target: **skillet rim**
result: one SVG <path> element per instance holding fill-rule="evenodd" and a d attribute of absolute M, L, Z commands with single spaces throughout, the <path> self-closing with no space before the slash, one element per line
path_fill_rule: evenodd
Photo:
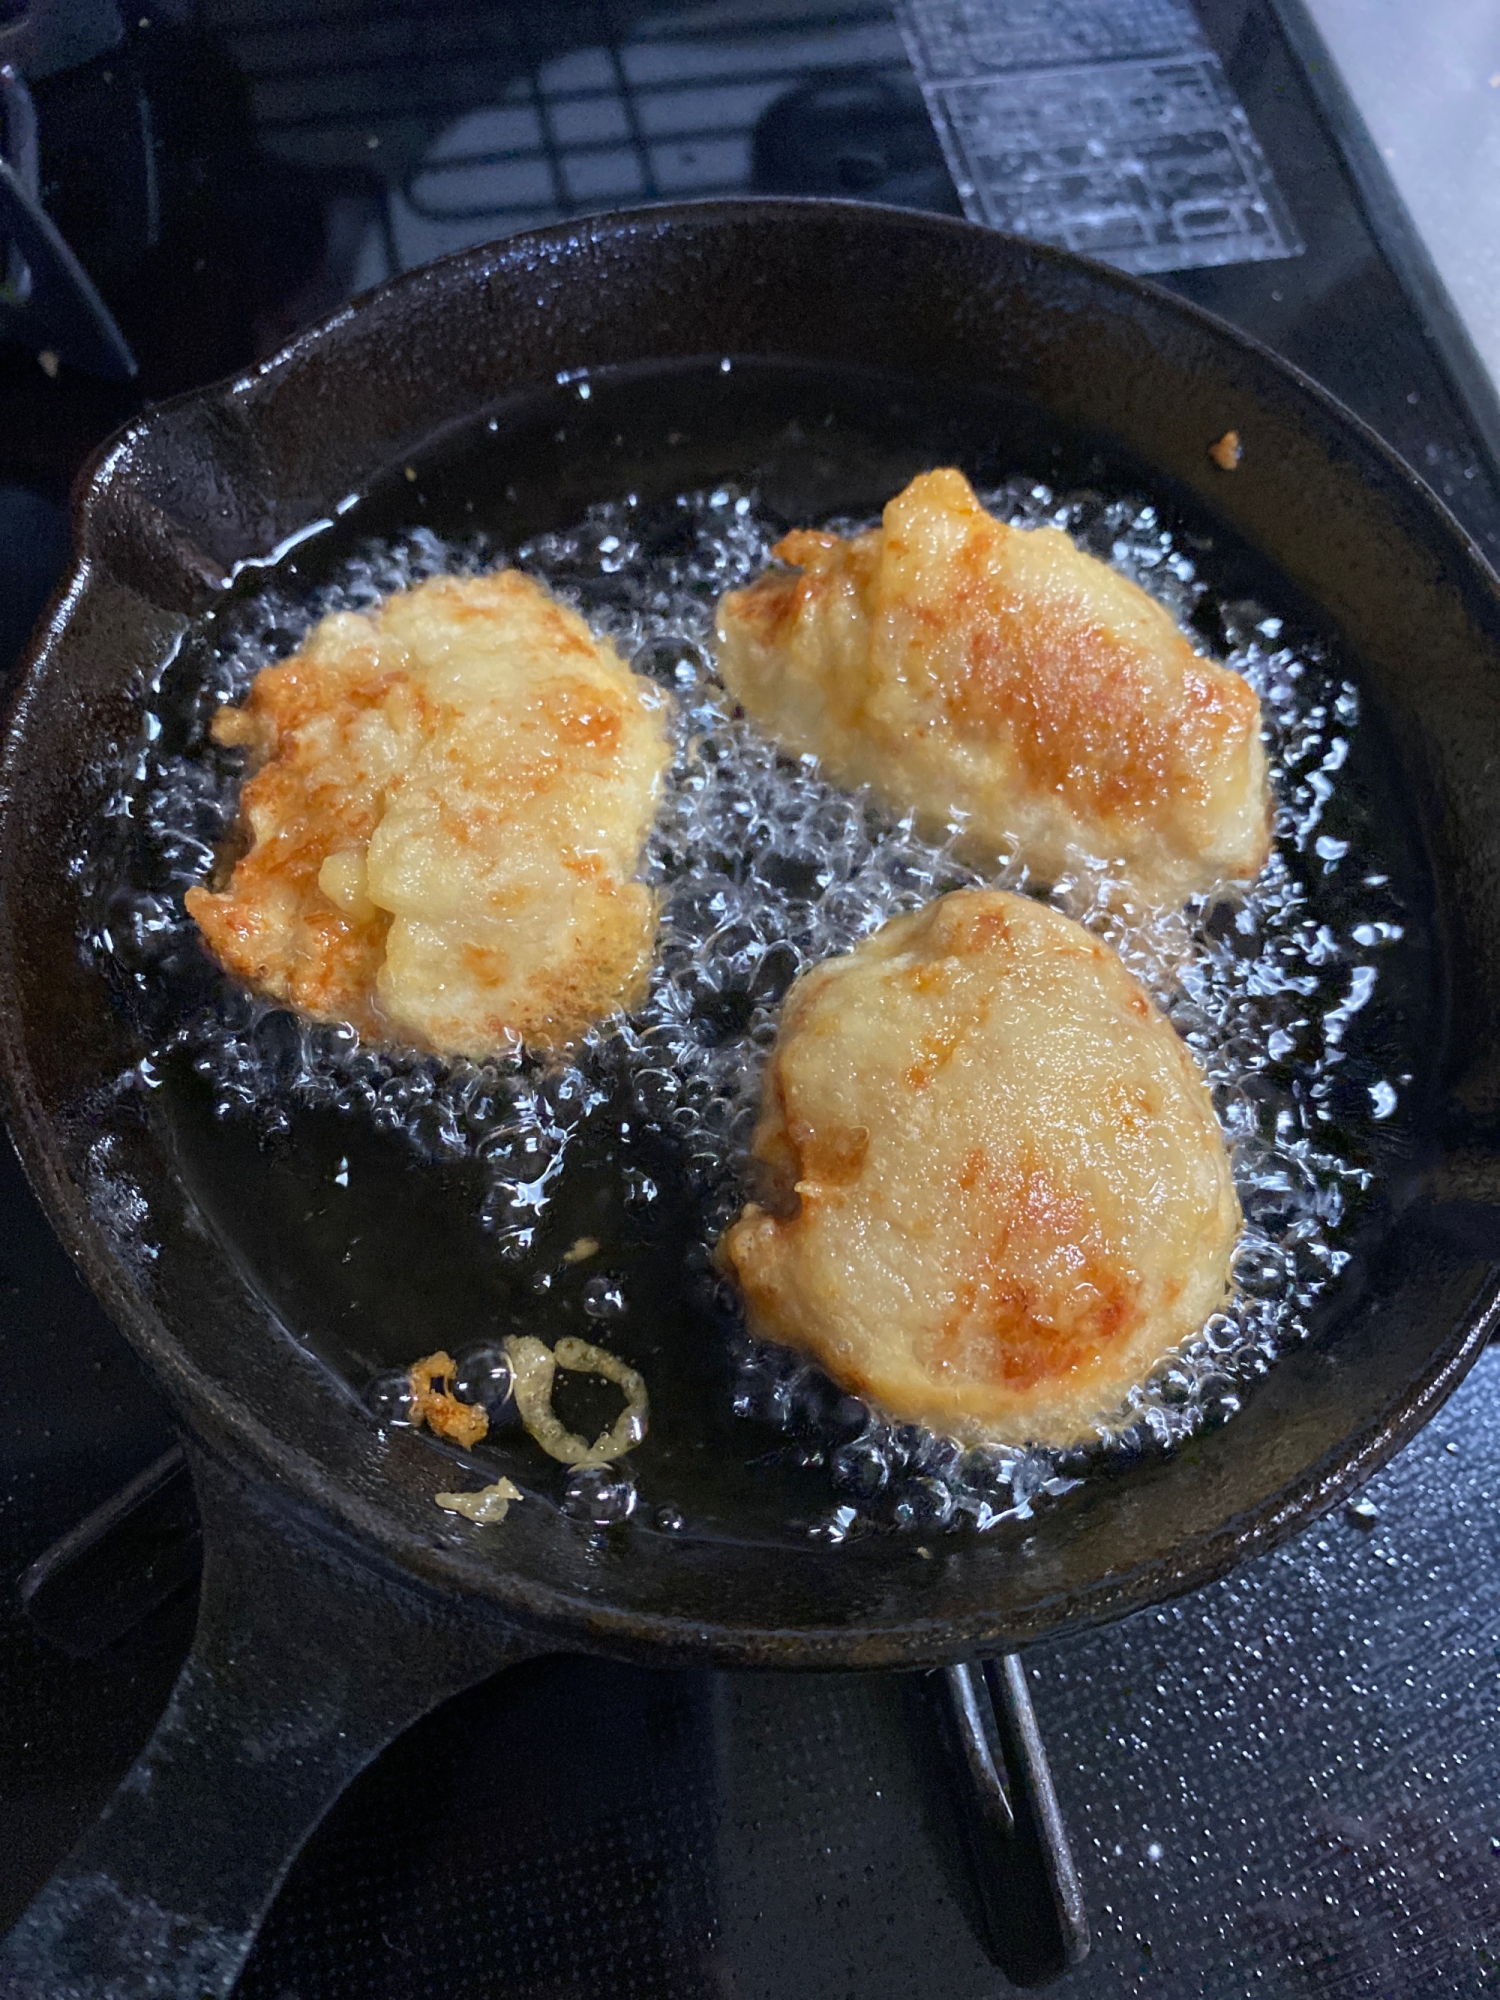
<path fill-rule="evenodd" d="M 1049 1631 L 1105 1620 L 1198 1586 L 1309 1524 L 1364 1480 L 1435 1413 L 1473 1363 L 1500 1317 L 1500 1264 L 1493 1264 L 1469 1306 L 1386 1420 L 1364 1426 L 1243 1517 L 1232 1516 L 1183 1550 L 1105 1575 L 1059 1610 L 1045 1602 L 999 1636 L 980 1619 L 935 1621 L 912 1615 L 877 1626 L 712 1626 L 669 1614 L 645 1612 L 501 1573 L 404 1530 L 393 1515 L 331 1473 L 311 1450 L 284 1437 L 197 1367 L 127 1276 L 122 1258 L 65 1165 L 62 1146 L 34 1090 L 18 1023 L 4 868 L 0 859 L 0 1087 L 25 1171 L 71 1257 L 178 1405 L 227 1452 L 275 1479 L 302 1506 L 329 1514 L 405 1570 L 443 1588 L 478 1594 L 549 1633 L 625 1651 L 761 1665 L 933 1664 L 962 1657 L 981 1645 L 1027 1643 Z M 1478 546 L 1415 470 L 1323 388 L 1247 334 L 1158 286 L 1083 258 L 959 220 L 871 204 L 796 198 L 700 201 L 627 210 L 518 234 L 401 274 L 302 332 L 264 363 L 156 406 L 101 445 L 78 475 L 73 502 L 75 560 L 21 661 L 6 708 L 4 757 L 0 767 L 0 836 L 14 804 L 9 778 L 38 668 L 65 631 L 98 559 L 89 552 L 93 522 L 129 444 L 184 410 L 248 410 L 251 430 L 257 400 L 370 306 L 468 275 L 482 282 L 526 257 L 681 227 L 809 214 L 926 237 L 995 238 L 1026 260 L 1084 274 L 1097 286 L 1164 311 L 1271 372 L 1380 463 L 1385 474 L 1467 556 L 1470 576 L 1500 613 L 1500 585 Z"/>

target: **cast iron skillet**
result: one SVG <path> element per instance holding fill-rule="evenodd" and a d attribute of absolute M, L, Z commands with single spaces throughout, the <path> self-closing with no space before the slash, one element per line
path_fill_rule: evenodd
<path fill-rule="evenodd" d="M 12 1992 L 226 1992 L 288 1858 L 355 1770 L 408 1719 L 506 1659 L 557 1648 L 768 1667 L 929 1667 L 1000 1652 L 1179 1593 L 1284 1540 L 1362 1480 L 1442 1404 L 1483 1344 L 1495 1314 L 1500 1182 L 1500 607 L 1493 578 L 1427 488 L 1343 410 L 1259 347 L 1145 283 L 965 224 L 862 206 L 780 202 L 688 205 L 557 227 L 444 261 L 387 285 L 241 379 L 154 410 L 105 448 L 79 486 L 77 564 L 22 674 L 10 716 L 0 799 L 0 1038 L 13 1132 L 60 1236 L 165 1387 L 193 1441 L 207 1543 L 200 1633 L 165 1720 L 101 1823 L 13 1934 L 5 1963 Z M 712 458 L 783 493 L 785 511 L 877 504 L 902 453 L 1148 493 L 1214 542 L 1261 596 L 1323 636 L 1357 678 L 1390 762 L 1383 794 L 1421 936 L 1397 1024 L 1415 1067 L 1362 1241 L 1312 1339 L 1278 1363 L 1235 1420 L 1179 1453 L 1087 1485 L 1047 1514 L 921 1560 L 909 1543 L 674 1537 L 634 1528 L 605 1545 L 541 1505 L 516 1508 L 503 1533 L 473 1534 L 432 1505 L 453 1466 L 427 1437 L 378 1429 L 270 1306 L 273 1291 L 183 1180 L 172 1116 L 146 1091 L 121 1102 L 111 1086 L 141 1050 L 80 938 L 85 890 L 65 859 L 86 850 L 140 717 L 146 683 L 238 564 L 266 555 L 455 427 L 490 412 L 517 426 L 518 507 L 552 527 L 631 482 L 668 495 Z M 635 431 L 579 431 L 548 453 L 533 391 L 581 369 L 625 372 Z M 713 395 L 721 355 L 765 387 L 755 424 Z M 1219 471 L 1207 446 L 1233 427 L 1246 445 L 1238 472 Z M 695 360 L 697 431 L 682 442 L 681 363 Z M 824 391 L 846 412 L 820 441 Z M 882 425 L 906 430 L 882 457 Z"/>

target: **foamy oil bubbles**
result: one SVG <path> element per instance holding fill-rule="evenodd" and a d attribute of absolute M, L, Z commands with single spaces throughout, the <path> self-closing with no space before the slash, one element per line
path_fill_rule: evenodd
<path fill-rule="evenodd" d="M 359 551 L 322 590 L 303 596 L 276 575 L 188 679 L 170 669 L 116 807 L 126 865 L 99 879 L 94 944 L 133 989 L 156 1047 L 185 1051 L 225 1119 L 250 1118 L 271 1137 L 295 1105 L 315 1107 L 399 1138 L 422 1163 L 474 1167 L 488 1253 L 542 1307 L 565 1297 L 587 1336 L 626 1350 L 656 1309 L 650 1292 L 563 1242 L 556 1225 L 574 1187 L 607 1163 L 620 1210 L 645 1228 L 675 1202 L 692 1207 L 687 1277 L 705 1340 L 728 1346 L 728 1395 L 751 1455 L 797 1468 L 825 1497 L 805 1526 L 836 1541 L 878 1525 L 922 1537 L 988 1529 L 1065 1493 L 1097 1458 L 1162 1450 L 1235 1412 L 1248 1384 L 1306 1331 L 1313 1308 L 1347 1261 L 1351 1220 L 1370 1177 L 1368 1134 L 1400 1104 L 1400 1074 L 1340 1091 L 1349 1027 L 1375 996 L 1382 957 L 1402 936 L 1404 915 L 1384 877 L 1325 824 L 1360 716 L 1357 693 L 1313 653 L 1284 646 L 1276 618 L 1257 606 L 1219 602 L 1200 575 L 1200 555 L 1173 536 L 1152 506 L 1016 481 L 984 497 L 1005 519 L 1058 525 L 1142 584 L 1250 679 L 1262 701 L 1278 807 L 1278 849 L 1256 887 L 1164 912 L 1135 908 L 1119 881 L 1083 857 L 1051 899 L 1117 947 L 1195 1051 L 1228 1135 L 1246 1221 L 1232 1302 L 1082 1451 L 979 1449 L 880 1417 L 796 1356 L 748 1338 L 709 1253 L 744 1198 L 748 1149 L 782 997 L 799 970 L 849 948 L 894 915 L 979 879 L 1025 891 L 1025 871 L 1013 863 L 981 877 L 946 843 L 824 781 L 812 759 L 788 760 L 736 709 L 712 670 L 713 606 L 761 570 L 779 530 L 750 493 L 723 486 L 644 506 L 633 495 L 591 510 L 577 528 L 507 549 L 423 533 Z M 358 609 L 430 575 L 509 560 L 549 584 L 672 696 L 675 756 L 644 867 L 663 897 L 658 959 L 641 1011 L 593 1030 L 571 1061 L 537 1062 L 515 1047 L 482 1064 L 364 1048 L 349 1029 L 305 1023 L 234 989 L 207 969 L 180 901 L 233 828 L 238 771 L 207 737 L 210 717 L 331 609 Z M 676 1528 L 682 1496 L 665 1486 L 644 1508 L 632 1459 L 608 1471 L 569 1474 L 557 1504 L 596 1528 L 644 1518 Z M 387 1421 L 402 1421 L 399 1378 L 385 1375 L 371 1389 Z M 1370 882 L 1356 897 L 1329 895 L 1329 884 L 1364 866 Z"/>

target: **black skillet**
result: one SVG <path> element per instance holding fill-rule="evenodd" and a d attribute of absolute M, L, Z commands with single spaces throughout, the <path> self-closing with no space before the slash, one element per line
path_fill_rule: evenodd
<path fill-rule="evenodd" d="M 77 565 L 22 674 L 11 712 L 0 801 L 0 1039 L 16 1143 L 60 1236 L 171 1396 L 189 1436 L 206 1530 L 201 1628 L 166 1718 L 99 1825 L 29 1911 L 0 1957 L 8 1994 L 225 1993 L 290 1857 L 351 1775 L 409 1719 L 510 1659 L 561 1648 L 760 1667 L 936 1667 L 994 1654 L 1179 1593 L 1284 1540 L 1356 1486 L 1442 1404 L 1483 1344 L 1494 1318 L 1500 1227 L 1500 606 L 1493 577 L 1425 486 L 1349 415 L 1265 351 L 1194 309 L 1108 270 L 961 223 L 860 206 L 776 201 L 666 208 L 525 235 L 406 276 L 305 336 L 261 370 L 153 411 L 104 450 L 79 488 Z M 767 1531 L 668 1534 L 636 1522 L 603 1538 L 542 1504 L 515 1508 L 503 1531 L 473 1533 L 432 1504 L 454 1464 L 428 1437 L 375 1425 L 343 1378 L 294 1235 L 265 1225 L 275 1177 L 226 1133 L 220 1161 L 187 1092 L 112 1089 L 142 1050 L 129 1013 L 79 941 L 91 918 L 86 854 L 139 729 L 146 686 L 240 563 L 262 558 L 411 462 L 418 494 L 472 492 L 482 420 L 491 417 L 496 524 L 514 538 L 576 520 L 590 501 L 738 477 L 791 520 L 874 506 L 916 465 L 941 460 L 1148 495 L 1213 546 L 1221 574 L 1326 641 L 1360 685 L 1369 716 L 1363 786 L 1411 916 L 1381 1031 L 1414 1078 L 1374 1165 L 1377 1191 L 1349 1265 L 1308 1342 L 1278 1362 L 1232 1423 L 1076 1492 L 1036 1518 L 918 1555 L 909 1538 L 871 1536 L 842 1547 Z M 1232 427 L 1245 445 L 1238 471 L 1220 471 L 1207 447 Z"/>

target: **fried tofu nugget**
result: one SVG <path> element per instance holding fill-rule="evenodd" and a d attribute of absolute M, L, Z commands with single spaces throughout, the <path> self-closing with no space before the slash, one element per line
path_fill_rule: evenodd
<path fill-rule="evenodd" d="M 889 1413 L 971 1441 L 1068 1445 L 1089 1433 L 1225 1300 L 1241 1214 L 1212 1100 L 1188 1050 L 1113 952 L 1070 919 L 1029 899 L 998 891 L 960 890 L 891 922 L 849 954 L 804 972 L 788 994 L 752 1149 L 767 1184 L 721 1239 L 720 1261 L 739 1284 L 753 1331 L 812 1354 L 838 1382 Z"/>
<path fill-rule="evenodd" d="M 988 514 L 961 473 L 945 468 L 916 477 L 884 510 L 883 526 L 849 539 L 808 529 L 787 534 L 773 552 L 786 566 L 723 598 L 718 612 L 719 670 L 732 693 L 792 754 L 816 753 L 836 783 L 868 784 L 881 799 L 937 830 L 962 813 L 972 851 L 993 857 L 1015 842 L 1022 860 L 1045 882 L 1067 869 L 1071 849 L 1119 863 L 1147 901 L 1164 902 L 1258 873 L 1269 855 L 1270 803 L 1257 697 L 1241 676 L 1197 653 L 1160 604 L 1056 528 L 1014 529 Z"/>
<path fill-rule="evenodd" d="M 251 752 L 240 812 L 250 843 L 222 893 L 195 887 L 186 904 L 220 963 L 251 986 L 318 1019 L 352 1021 L 364 1037 L 482 1058 L 513 1041 L 553 1047 L 642 996 L 655 941 L 656 898 L 634 878 L 669 758 L 666 698 L 536 582 L 511 569 L 471 578 L 438 577 L 388 599 L 372 613 L 325 617 L 296 654 L 260 672 L 243 707 L 220 711 L 214 737 Z"/>

